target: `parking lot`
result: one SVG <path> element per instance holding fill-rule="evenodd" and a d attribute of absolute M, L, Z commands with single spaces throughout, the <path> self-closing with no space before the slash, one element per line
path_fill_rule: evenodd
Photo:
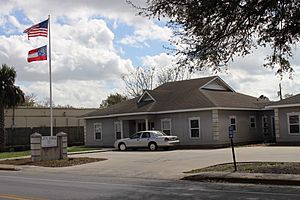
<path fill-rule="evenodd" d="M 212 149 L 190 150 L 152 151 L 143 150 L 137 151 L 127 151 L 123 152 L 117 151 L 113 151 L 94 153 L 75 155 L 77 157 L 85 157 L 106 158 L 109 160 L 93 163 L 64 168 L 59 168 L 53 169 L 37 167 L 26 167 L 22 170 L 32 170 L 56 172 L 62 172 L 87 175 L 98 175 L 112 177 L 112 176 L 119 177 L 147 178 L 160 179 L 177 179 L 184 176 L 183 172 L 191 170 L 191 169 L 200 168 L 216 164 L 223 163 L 232 162 L 231 148 L 225 148 L 221 149 Z M 242 147 L 236 148 L 236 157 L 238 162 L 257 161 L 273 161 L 300 162 L 300 147 L 271 147 L 258 146 L 254 147 Z"/>

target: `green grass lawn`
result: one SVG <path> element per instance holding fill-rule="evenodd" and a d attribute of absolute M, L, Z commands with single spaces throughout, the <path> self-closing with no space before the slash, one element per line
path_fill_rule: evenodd
<path fill-rule="evenodd" d="M 72 152 L 87 151 L 95 150 L 99 150 L 102 148 L 96 148 L 81 146 L 71 146 L 73 147 L 68 147 L 68 152 Z"/>
<path fill-rule="evenodd" d="M 0 159 L 12 158 L 17 157 L 27 156 L 30 155 L 30 150 L 26 151 L 12 152 L 6 152 L 0 153 Z M 74 152 L 83 151 L 98 150 L 102 148 L 93 148 L 82 146 L 71 146 L 73 147 L 68 147 L 68 152 Z"/>
<path fill-rule="evenodd" d="M 17 157 L 27 156 L 30 155 L 30 150 L 26 151 L 12 152 L 6 152 L 0 153 L 0 159 L 10 158 Z"/>

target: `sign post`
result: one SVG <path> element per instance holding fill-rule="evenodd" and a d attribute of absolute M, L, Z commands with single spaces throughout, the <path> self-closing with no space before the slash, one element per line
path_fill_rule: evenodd
<path fill-rule="evenodd" d="M 236 161 L 234 147 L 233 139 L 234 135 L 234 130 L 233 126 L 229 126 L 229 137 L 231 142 L 232 152 L 234 164 L 234 171 L 236 172 L 237 170 Z"/>

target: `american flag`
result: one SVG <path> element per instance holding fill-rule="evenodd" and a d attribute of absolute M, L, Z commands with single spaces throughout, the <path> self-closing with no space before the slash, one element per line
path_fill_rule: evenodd
<path fill-rule="evenodd" d="M 48 19 L 44 21 L 32 26 L 31 27 L 26 29 L 27 30 L 23 30 L 25 31 L 23 32 L 28 34 L 28 40 L 31 37 L 39 37 L 37 36 L 47 37 L 48 33 Z"/>

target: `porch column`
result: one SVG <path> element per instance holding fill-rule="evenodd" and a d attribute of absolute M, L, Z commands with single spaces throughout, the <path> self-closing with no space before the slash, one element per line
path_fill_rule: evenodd
<path fill-rule="evenodd" d="M 147 132 L 149 130 L 148 123 L 148 119 L 146 117 L 145 122 L 145 128 Z"/>

